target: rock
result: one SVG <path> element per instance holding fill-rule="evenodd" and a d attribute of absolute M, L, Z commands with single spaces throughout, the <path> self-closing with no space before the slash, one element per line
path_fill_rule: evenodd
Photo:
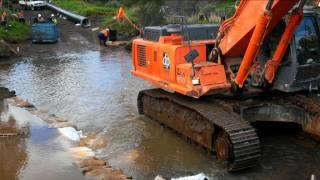
<path fill-rule="evenodd" d="M 82 146 L 89 146 L 91 142 L 91 139 L 85 137 L 84 139 L 83 137 L 81 138 L 80 139 L 79 145 Z"/>
<path fill-rule="evenodd" d="M 93 158 L 81 160 L 76 161 L 75 165 L 76 164 L 79 168 L 82 168 L 92 166 L 105 166 L 107 163 L 105 161 L 97 159 L 98 158 L 93 157 Z"/>
<path fill-rule="evenodd" d="M 3 87 L 0 87 L 0 99 L 3 99 L 15 97 L 15 91 L 11 91 L 7 88 Z"/>
<path fill-rule="evenodd" d="M 123 162 L 124 163 L 134 162 L 136 160 L 140 157 L 139 151 L 138 151 L 134 149 L 126 153 L 121 155 L 119 159 L 119 161 Z"/>
<path fill-rule="evenodd" d="M 13 97 L 12 99 L 14 100 L 14 104 L 12 105 L 19 107 L 28 108 L 32 108 L 36 107 L 27 100 L 25 100 L 19 97 Z"/>
<path fill-rule="evenodd" d="M 96 155 L 95 154 L 92 150 L 87 147 L 73 147 L 75 148 L 71 148 L 69 151 L 74 158 L 79 159 L 85 159 L 92 158 Z"/>
<path fill-rule="evenodd" d="M 93 132 L 88 132 L 90 133 L 86 133 L 86 137 L 91 139 L 95 139 L 97 135 L 97 133 Z"/>
<path fill-rule="evenodd" d="M 112 167 L 100 166 L 88 166 L 86 167 L 81 168 L 83 174 L 85 174 L 85 173 L 99 169 L 103 169 L 107 168 L 108 169 Z"/>
<path fill-rule="evenodd" d="M 93 169 L 90 171 L 85 172 L 85 176 L 94 177 L 92 176 L 97 176 L 103 174 L 109 174 L 114 170 L 111 168 L 96 168 L 98 169 Z"/>
<path fill-rule="evenodd" d="M 90 133 L 87 133 L 83 136 L 81 136 L 80 143 L 81 146 L 90 146 L 94 143 L 92 142 L 95 141 L 97 137 L 97 133 L 93 132 L 88 132 Z"/>
<path fill-rule="evenodd" d="M 132 179 L 129 177 L 125 176 L 122 172 L 122 171 L 111 169 L 113 168 L 102 168 L 100 169 L 95 169 L 91 171 L 85 173 L 85 176 L 90 177 L 96 177 L 96 179 L 116 180 L 123 180 Z"/>
<path fill-rule="evenodd" d="M 69 122 L 67 120 L 59 117 L 57 117 L 55 118 L 56 122 Z"/>
<path fill-rule="evenodd" d="M 90 148 L 93 148 L 91 149 L 96 150 L 101 149 L 107 147 L 108 142 L 106 138 L 102 136 L 99 136 L 97 139 L 93 140 L 90 146 Z"/>

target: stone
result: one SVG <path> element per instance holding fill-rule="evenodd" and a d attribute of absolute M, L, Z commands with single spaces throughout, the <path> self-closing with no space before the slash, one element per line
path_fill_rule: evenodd
<path fill-rule="evenodd" d="M 84 174 L 91 171 L 99 169 L 111 168 L 110 167 L 102 166 L 87 166 L 82 168 L 81 169 L 83 174 Z"/>
<path fill-rule="evenodd" d="M 122 171 L 111 169 L 113 168 L 102 168 L 100 169 L 95 169 L 91 171 L 85 173 L 85 176 L 90 177 L 96 177 L 96 179 L 111 180 L 123 180 L 132 179 L 129 177 L 125 176 L 122 172 Z"/>
<path fill-rule="evenodd" d="M 93 158 L 81 160 L 76 161 L 76 163 L 75 164 L 80 168 L 88 167 L 93 166 L 105 166 L 107 163 L 105 161 L 98 159 L 94 157 Z"/>
<path fill-rule="evenodd" d="M 75 148 L 71 148 L 69 151 L 74 158 L 79 159 L 85 159 L 92 158 L 96 155 L 95 154 L 92 150 L 87 147 L 73 147 Z"/>
<path fill-rule="evenodd" d="M 107 137 L 99 136 L 97 139 L 93 140 L 93 141 L 90 146 L 90 149 L 91 147 L 94 151 L 95 150 L 101 149 L 107 147 L 108 141 L 106 138 Z"/>
<path fill-rule="evenodd" d="M 89 142 L 88 138 L 82 138 L 84 137 L 80 138 L 80 140 L 79 145 L 82 146 L 89 146 L 90 140 Z"/>
<path fill-rule="evenodd" d="M 86 133 L 86 137 L 91 139 L 95 139 L 97 135 L 97 133 L 93 132 L 88 132 L 90 133 Z"/>
<path fill-rule="evenodd" d="M 32 108 L 36 107 L 27 100 L 25 100 L 19 97 L 13 97 L 12 100 L 13 98 L 15 103 L 14 105 L 18 107 L 28 108 Z"/>

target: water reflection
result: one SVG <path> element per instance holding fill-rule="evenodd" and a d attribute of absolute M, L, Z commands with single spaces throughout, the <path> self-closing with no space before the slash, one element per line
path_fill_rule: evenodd
<path fill-rule="evenodd" d="M 9 180 L 19 179 L 20 172 L 26 167 L 28 160 L 28 155 L 26 152 L 26 141 L 24 138 L 14 137 L 6 138 L 2 138 L 0 137 L 0 175 L 0 179 L 4 178 Z"/>

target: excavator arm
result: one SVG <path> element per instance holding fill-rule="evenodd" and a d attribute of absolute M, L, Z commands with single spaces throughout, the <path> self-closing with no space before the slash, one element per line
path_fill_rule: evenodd
<path fill-rule="evenodd" d="M 245 82 L 253 68 L 262 44 L 267 34 L 271 32 L 273 29 L 283 18 L 300 0 L 258 0 L 260 1 L 252 0 L 242 0 L 238 6 L 234 15 L 234 16 L 227 20 L 221 25 L 219 34 L 220 34 L 218 48 L 220 48 L 221 55 L 223 58 L 234 57 L 243 57 L 240 67 L 237 73 L 236 77 L 233 81 L 238 87 L 242 88 Z M 298 7 L 294 9 L 290 15 L 290 19 L 272 59 L 268 61 L 265 67 L 265 79 L 270 83 L 272 83 L 279 65 L 288 47 L 296 29 L 303 17 L 303 7 L 306 1 L 307 0 L 301 0 Z"/>

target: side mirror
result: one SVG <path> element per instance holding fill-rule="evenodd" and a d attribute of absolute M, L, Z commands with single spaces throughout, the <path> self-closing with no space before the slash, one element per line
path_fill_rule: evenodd
<path fill-rule="evenodd" d="M 196 50 L 194 49 L 192 50 L 187 54 L 184 56 L 185 60 L 190 63 L 191 62 L 195 61 L 193 60 L 195 59 L 199 56 L 199 52 Z"/>

